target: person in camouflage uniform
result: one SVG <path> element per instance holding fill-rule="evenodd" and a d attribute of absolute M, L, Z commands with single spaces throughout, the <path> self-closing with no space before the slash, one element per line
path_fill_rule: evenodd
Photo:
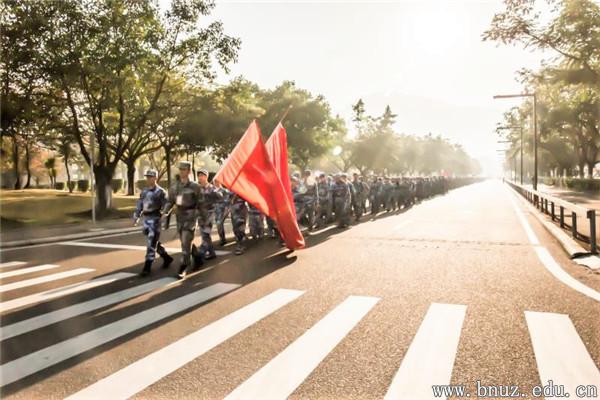
<path fill-rule="evenodd" d="M 204 213 L 204 199 L 200 185 L 190 180 L 189 176 L 191 172 L 191 163 L 182 160 L 178 165 L 180 178 L 169 188 L 167 201 L 164 208 L 163 213 L 166 214 L 176 205 L 177 229 L 181 244 L 182 255 L 181 264 L 178 275 L 180 279 L 184 278 L 187 273 L 187 269 L 191 262 L 191 247 L 194 236 L 197 219 Z M 202 255 L 194 259 L 194 269 L 198 269 L 202 265 L 203 261 Z"/>
<path fill-rule="evenodd" d="M 369 196 L 371 204 L 371 214 L 375 215 L 379 212 L 381 205 L 383 201 L 383 179 L 380 177 L 376 177 L 370 187 L 370 194 Z"/>
<path fill-rule="evenodd" d="M 264 215 L 260 211 L 260 210 L 252 205 L 249 205 L 248 210 L 249 228 L 250 234 L 253 239 L 261 239 L 264 235 Z"/>
<path fill-rule="evenodd" d="M 198 170 L 198 183 L 200 186 L 204 199 L 204 210 L 199 216 L 198 221 L 198 225 L 200 228 L 200 233 L 202 240 L 199 251 L 193 247 L 193 253 L 201 254 L 208 260 L 215 258 L 216 254 L 211 235 L 214 222 L 215 222 L 215 212 L 216 204 L 222 200 L 222 193 L 212 184 L 208 180 L 208 171 L 204 169 Z"/>
<path fill-rule="evenodd" d="M 215 221 L 220 241 L 220 245 L 223 246 L 226 244 L 226 238 L 224 224 L 227 217 L 230 212 L 230 204 L 232 193 L 219 182 L 215 180 L 215 185 L 216 189 L 221 195 L 220 199 L 215 205 Z"/>
<path fill-rule="evenodd" d="M 306 221 L 306 226 L 308 227 L 309 231 L 312 230 L 315 224 L 317 209 L 319 203 L 319 199 L 317 185 L 312 176 L 312 171 L 306 169 L 303 173 L 303 177 L 302 184 L 305 189 L 305 191 L 302 196 L 303 212 L 303 216 Z"/>
<path fill-rule="evenodd" d="M 331 186 L 327 179 L 327 176 L 323 173 L 321 173 L 318 180 L 317 187 L 319 202 L 317 209 L 317 214 L 316 219 L 317 227 L 322 227 L 328 223 L 331 219 L 332 207 Z"/>
<path fill-rule="evenodd" d="M 331 190 L 332 192 L 333 206 L 338 228 L 343 228 L 349 226 L 350 222 L 350 210 L 352 198 L 351 184 L 347 183 L 343 174 L 336 175 L 335 182 Z"/>
<path fill-rule="evenodd" d="M 151 273 L 151 266 L 155 258 L 155 253 L 159 254 L 163 260 L 162 268 L 167 269 L 173 260 L 159 241 L 161 230 L 161 212 L 167 201 L 167 196 L 165 190 L 156 184 L 158 174 L 156 170 L 148 169 L 144 175 L 147 181 L 147 187 L 143 189 L 136 204 L 136 209 L 133 216 L 136 224 L 142 218 L 143 232 L 147 240 L 147 246 L 144 266 L 140 276 L 145 276 Z"/>
<path fill-rule="evenodd" d="M 231 216 L 233 231 L 236 241 L 235 255 L 241 255 L 245 250 L 246 233 L 245 233 L 248 214 L 248 210 L 245 199 L 234 193 L 231 200 Z"/>

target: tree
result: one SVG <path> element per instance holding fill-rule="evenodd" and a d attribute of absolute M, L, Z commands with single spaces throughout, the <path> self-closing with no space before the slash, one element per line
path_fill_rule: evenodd
<path fill-rule="evenodd" d="M 125 0 L 100 2 L 93 0 L 28 2 L 24 0 L 10 3 L 15 8 L 23 7 L 23 3 L 32 3 L 33 13 L 29 18 L 39 19 L 46 26 L 36 50 L 36 63 L 43 72 L 46 80 L 59 90 L 70 117 L 72 134 L 83 158 L 93 169 L 97 188 L 99 215 L 103 214 L 110 205 L 111 192 L 110 183 L 116 167 L 132 144 L 147 131 L 146 124 L 154 112 L 169 77 L 176 71 L 196 80 L 212 78 L 213 60 L 226 69 L 228 62 L 235 61 L 240 41 L 224 34 L 221 22 L 214 22 L 201 29 L 197 19 L 210 13 L 215 4 L 202 0 L 173 0 L 169 9 L 162 15 L 157 4 L 149 1 L 129 1 Z M 90 150 L 90 134 L 94 136 L 97 149 L 93 165 Z"/>

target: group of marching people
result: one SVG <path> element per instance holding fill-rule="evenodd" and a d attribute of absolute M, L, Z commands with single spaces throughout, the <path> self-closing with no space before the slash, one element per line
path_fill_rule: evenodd
<path fill-rule="evenodd" d="M 226 245 L 225 224 L 230 217 L 236 244 L 235 255 L 243 254 L 248 236 L 246 232 L 247 224 L 251 238 L 259 239 L 265 236 L 276 238 L 283 244 L 274 221 L 264 215 L 256 208 L 218 182 L 210 183 L 208 171 L 202 169 L 197 172 L 197 182 L 192 179 L 191 162 L 181 161 L 178 165 L 179 173 L 174 184 L 166 191 L 157 184 L 158 172 L 151 169 L 145 172 L 146 186 L 141 192 L 133 217 L 137 225 L 141 220 L 147 243 L 145 263 L 140 275 L 149 275 L 156 253 L 163 259 L 162 268 L 168 268 L 174 260 L 160 243 L 160 236 L 162 228 L 168 228 L 172 212 L 176 214 L 177 231 L 181 245 L 182 258 L 177 277 L 184 278 L 189 271 L 199 270 L 205 261 L 216 257 L 215 245 L 212 239 L 213 228 L 215 224 L 220 246 Z M 382 210 L 391 211 L 407 207 L 429 196 L 444 193 L 448 190 L 448 181 L 442 177 L 426 178 L 374 177 L 368 182 L 356 173 L 351 181 L 345 173 L 333 175 L 320 174 L 316 176 L 308 170 L 291 176 L 291 188 L 298 222 L 311 230 L 336 221 L 338 227 L 348 227 L 353 215 L 356 222 L 370 209 L 371 214 L 376 214 Z M 193 243 L 197 226 L 200 232 L 201 243 L 198 247 Z"/>
<path fill-rule="evenodd" d="M 297 173 L 292 176 L 291 181 L 298 222 L 311 230 L 335 221 L 340 228 L 349 226 L 353 217 L 358 222 L 363 215 L 369 213 L 375 215 L 384 210 L 388 212 L 407 208 L 415 203 L 433 195 L 442 194 L 448 191 L 448 183 L 445 177 L 410 178 L 406 177 L 388 177 L 376 176 L 366 179 L 354 172 L 351 181 L 346 173 L 339 173 L 335 175 L 328 175 L 321 173 L 316 176 L 309 170 L 305 170 L 301 176 Z"/>

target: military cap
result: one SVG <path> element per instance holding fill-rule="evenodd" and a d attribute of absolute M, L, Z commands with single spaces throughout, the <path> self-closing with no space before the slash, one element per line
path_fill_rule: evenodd
<path fill-rule="evenodd" d="M 321 178 L 322 178 L 326 177 L 326 174 L 324 173 L 322 173 L 318 176 Z"/>
<path fill-rule="evenodd" d="M 158 175 L 157 171 L 154 169 L 147 169 L 144 174 L 144 176 L 148 177 L 149 176 L 153 177 L 157 177 Z"/>
<path fill-rule="evenodd" d="M 198 174 L 200 174 L 204 175 L 208 177 L 209 174 L 207 170 L 205 169 L 200 169 L 199 171 L 198 169 Z"/>
<path fill-rule="evenodd" d="M 191 162 L 187 161 L 180 161 L 178 164 L 178 169 L 191 169 Z"/>

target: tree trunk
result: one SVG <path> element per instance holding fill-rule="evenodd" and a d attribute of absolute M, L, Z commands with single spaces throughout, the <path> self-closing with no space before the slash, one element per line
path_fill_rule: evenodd
<path fill-rule="evenodd" d="M 596 161 L 589 161 L 588 164 L 588 175 L 591 180 L 593 177 L 593 171 L 596 163 L 594 162 Z"/>
<path fill-rule="evenodd" d="M 101 218 L 105 216 L 112 205 L 112 191 L 111 184 L 113 173 L 114 172 L 107 167 L 101 166 L 94 166 L 94 177 L 96 185 L 96 199 L 97 215 Z"/>
<path fill-rule="evenodd" d="M 64 163 L 67 176 L 67 187 L 69 191 L 69 193 L 72 193 L 71 180 L 68 162 L 68 158 L 66 157 L 64 157 Z"/>
<path fill-rule="evenodd" d="M 30 188 L 31 179 L 30 160 L 30 153 L 29 146 L 26 142 L 25 147 L 25 158 L 27 175 L 27 179 L 26 183 L 24 187 L 26 189 Z"/>
<path fill-rule="evenodd" d="M 126 160 L 127 172 L 127 195 L 131 196 L 134 195 L 135 185 L 135 171 L 136 173 L 135 161 Z"/>
<path fill-rule="evenodd" d="M 578 166 L 579 167 L 578 172 L 579 178 L 584 178 L 584 170 L 585 162 L 580 162 Z"/>
<path fill-rule="evenodd" d="M 19 148 L 17 139 L 15 134 L 15 136 L 13 136 L 13 160 L 15 176 L 15 180 L 14 189 L 16 190 L 20 189 L 21 185 L 20 177 L 19 164 Z"/>

